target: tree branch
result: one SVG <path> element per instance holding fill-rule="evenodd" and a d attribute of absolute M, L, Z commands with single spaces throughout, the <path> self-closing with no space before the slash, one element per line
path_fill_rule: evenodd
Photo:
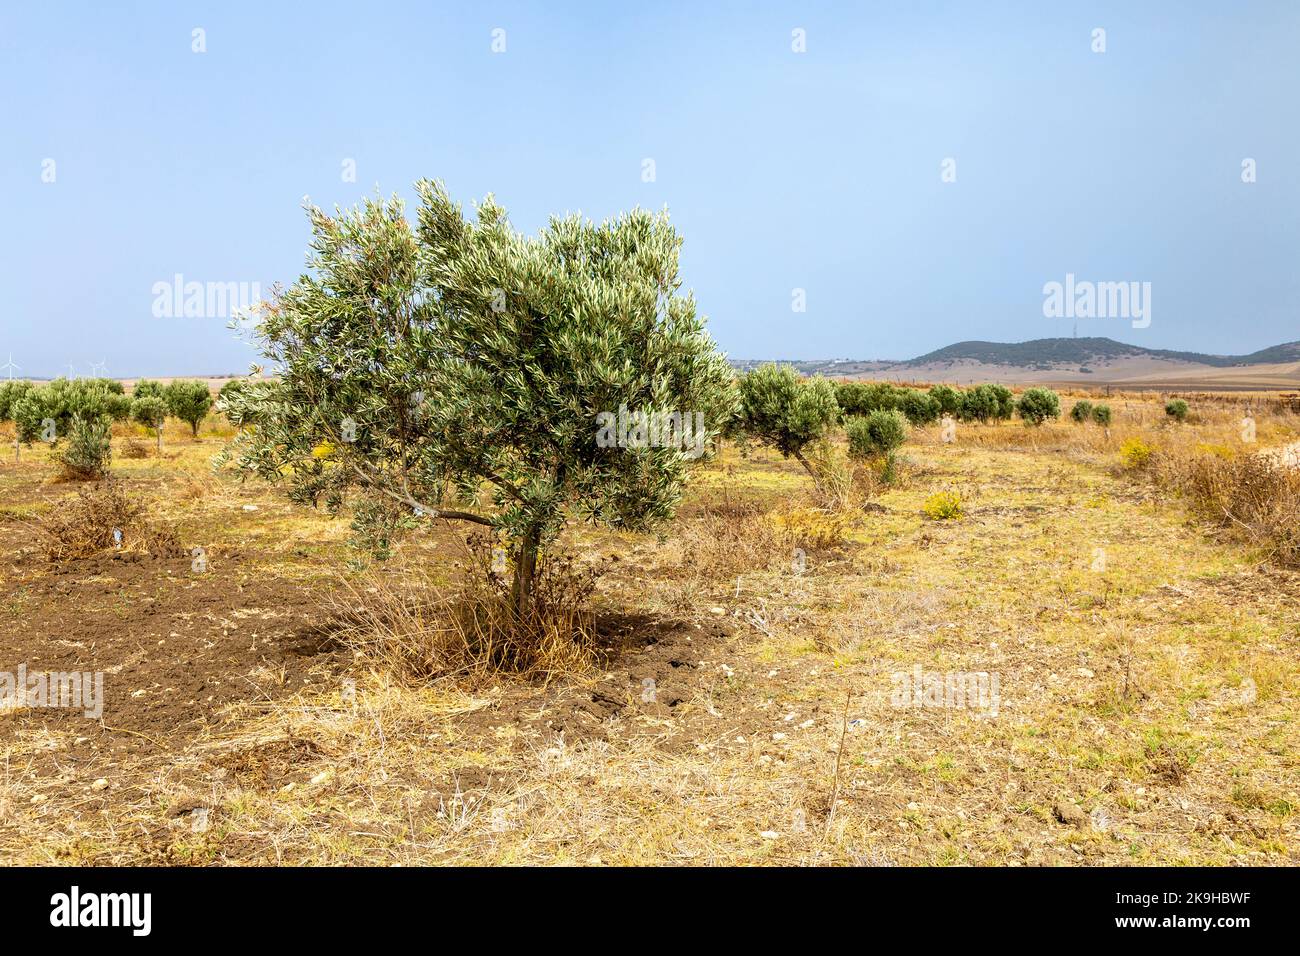
<path fill-rule="evenodd" d="M 492 521 L 482 516 L 463 511 L 442 509 L 419 501 L 407 493 L 395 491 L 366 474 L 353 462 L 349 460 L 349 465 L 367 485 L 395 500 L 427 513 L 430 517 L 466 521 L 492 527 Z"/>

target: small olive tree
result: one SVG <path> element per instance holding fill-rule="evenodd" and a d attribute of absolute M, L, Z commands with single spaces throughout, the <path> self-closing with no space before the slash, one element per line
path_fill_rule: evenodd
<path fill-rule="evenodd" d="M 18 419 L 18 407 L 21 400 L 26 397 L 34 387 L 30 382 L 23 380 L 14 380 L 0 383 L 0 423 L 9 422 L 14 422 L 15 430 L 14 450 L 15 460 L 19 459 L 21 441 L 31 441 L 31 434 L 24 437 L 24 431 Z"/>
<path fill-rule="evenodd" d="M 931 387 L 929 391 L 930 396 L 938 403 L 941 415 L 956 415 L 961 407 L 962 394 L 949 385 L 939 384 Z"/>
<path fill-rule="evenodd" d="M 853 417 L 848 420 L 847 429 L 850 456 L 863 458 L 875 455 L 890 455 L 903 445 L 908 437 L 908 421 L 904 414 L 897 410 L 876 410 L 863 417 Z"/>
<path fill-rule="evenodd" d="M 193 437 L 197 438 L 199 425 L 212 407 L 213 401 L 209 387 L 205 382 L 194 380 L 178 380 L 171 381 L 163 390 L 162 396 L 172 416 L 191 425 Z"/>
<path fill-rule="evenodd" d="M 51 456 L 62 465 L 64 475 L 79 480 L 99 479 L 108 475 L 112 456 L 111 443 L 111 429 L 112 419 L 106 415 L 83 417 L 77 415 L 72 418 L 66 445 Z"/>
<path fill-rule="evenodd" d="M 1020 416 L 1027 426 L 1041 426 L 1048 418 L 1055 419 L 1061 415 L 1059 396 L 1049 388 L 1035 387 L 1024 390 L 1016 406 Z"/>
<path fill-rule="evenodd" d="M 636 210 L 598 225 L 574 216 L 553 219 L 536 237 L 519 234 L 490 195 L 468 219 L 439 182 L 421 181 L 418 227 L 413 228 L 400 201 L 376 199 L 333 215 L 308 207 L 313 234 L 308 272 L 263 307 L 255 334 L 277 377 L 251 381 L 223 396 L 222 407 L 241 431 L 220 459 L 286 487 L 292 499 L 338 512 L 349 498 L 356 502 L 354 529 L 372 547 L 429 517 L 489 525 L 507 540 L 514 559 L 513 602 L 519 614 L 529 609 L 538 557 L 570 516 L 629 530 L 647 530 L 673 515 L 689 470 L 733 414 L 736 401 L 732 371 L 704 329 L 692 295 L 682 293 L 678 265 L 681 240 L 664 214 Z"/>
<path fill-rule="evenodd" d="M 794 457 L 816 481 L 819 476 L 803 453 L 808 445 L 824 437 L 840 418 L 835 385 L 822 377 L 801 378 L 792 367 L 767 364 L 745 375 L 740 381 L 740 422 L 745 434 L 760 442 L 776 448 L 786 457 Z"/>
<path fill-rule="evenodd" d="M 131 405 L 131 415 L 136 422 L 155 431 L 158 453 L 162 453 L 162 431 L 168 411 L 166 402 L 160 397 L 151 394 L 144 397 L 135 399 Z"/>
<path fill-rule="evenodd" d="M 902 392 L 898 400 L 897 408 L 906 418 L 909 423 L 915 426 L 923 426 L 938 421 L 942 410 L 940 401 L 927 392 L 914 389 L 907 389 Z"/>
<path fill-rule="evenodd" d="M 130 397 L 134 400 L 150 397 L 153 398 L 164 398 L 165 387 L 157 380 L 141 379 L 135 382 L 132 389 Z"/>

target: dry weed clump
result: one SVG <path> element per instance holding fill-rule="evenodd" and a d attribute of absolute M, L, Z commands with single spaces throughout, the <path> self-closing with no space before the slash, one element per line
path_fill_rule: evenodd
<path fill-rule="evenodd" d="M 146 517 L 151 505 L 143 498 L 128 491 L 118 482 L 110 480 L 79 490 L 77 497 L 65 506 L 39 519 L 36 526 L 42 537 L 43 547 L 48 558 L 53 561 L 89 557 L 106 550 L 115 550 L 127 553 L 144 553 L 157 557 L 178 555 L 184 552 L 174 528 L 154 523 Z"/>
<path fill-rule="evenodd" d="M 1212 450 L 1185 455 L 1159 454 L 1153 461 L 1153 478 L 1158 486 L 1184 497 L 1200 515 L 1232 529 L 1254 545 L 1264 549 L 1272 561 L 1285 566 L 1300 566 L 1300 471 L 1265 455 L 1256 454 L 1227 457 Z"/>
<path fill-rule="evenodd" d="M 880 492 L 884 481 L 862 460 L 850 456 L 844 448 L 827 440 L 820 443 L 811 450 L 809 461 L 816 479 L 811 493 L 816 507 L 829 512 L 839 514 L 860 513 L 869 500 Z M 888 460 L 893 463 L 892 452 Z"/>
<path fill-rule="evenodd" d="M 148 457 L 150 453 L 149 447 L 144 443 L 138 441 L 132 436 L 128 435 L 122 442 L 118 453 L 120 458 L 127 459 L 143 459 Z"/>
<path fill-rule="evenodd" d="M 425 577 L 402 577 L 370 571 L 359 583 L 346 579 L 339 595 L 330 601 L 339 623 L 338 638 L 391 673 L 409 681 L 426 682 L 449 676 L 488 677 L 501 671 L 527 676 L 552 676 L 584 671 L 596 661 L 598 644 L 591 602 L 598 572 L 563 555 L 543 556 L 536 567 L 532 605 L 521 618 L 514 606 L 508 576 L 494 565 L 490 537 L 473 535 L 467 541 L 469 559 L 466 576 L 455 586 L 437 585 Z"/>
<path fill-rule="evenodd" d="M 767 509 L 754 502 L 735 503 L 725 502 L 707 506 L 696 515 L 679 521 L 674 543 L 680 554 L 679 567 L 693 579 L 699 581 L 726 580 L 740 573 L 767 569 L 772 562 L 784 555 L 788 562 L 788 550 L 784 552 L 776 529 L 769 518 Z"/>

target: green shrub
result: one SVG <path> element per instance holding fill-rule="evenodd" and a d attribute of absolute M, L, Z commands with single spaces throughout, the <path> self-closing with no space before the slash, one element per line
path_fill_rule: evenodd
<path fill-rule="evenodd" d="M 111 418 L 104 416 L 82 418 L 78 415 L 72 418 L 67 442 L 53 457 L 62 467 L 65 476 L 79 480 L 92 480 L 101 478 L 107 475 L 111 458 Z"/>
<path fill-rule="evenodd" d="M 14 407 L 20 399 L 30 392 L 34 386 L 30 382 L 23 380 L 14 380 L 0 383 L 0 422 L 12 421 L 14 417 Z"/>
<path fill-rule="evenodd" d="M 865 383 L 859 382 L 842 382 L 835 384 L 835 395 L 837 403 L 841 410 L 842 415 L 846 417 L 865 414 L 866 408 L 867 391 Z"/>
<path fill-rule="evenodd" d="M 1179 422 L 1185 421 L 1188 415 L 1189 409 L 1188 403 L 1182 399 L 1172 399 L 1165 404 L 1165 411 L 1168 416 Z"/>
<path fill-rule="evenodd" d="M 1023 392 L 1016 407 L 1021 417 L 1027 425 L 1040 426 L 1049 418 L 1055 419 L 1060 417 L 1059 395 L 1050 389 L 1035 386 Z"/>
<path fill-rule="evenodd" d="M 11 414 L 16 428 L 18 441 L 29 445 L 43 436 L 44 424 L 47 419 L 53 421 L 53 410 L 49 403 L 46 389 L 33 388 L 12 403 Z"/>
<path fill-rule="evenodd" d="M 938 404 L 941 415 L 956 415 L 961 407 L 962 393 L 948 385 L 935 385 L 930 389 L 929 394 Z"/>
<path fill-rule="evenodd" d="M 197 438 L 199 425 L 211 409 L 213 402 L 210 389 L 205 382 L 194 380 L 174 380 L 164 388 L 163 397 L 172 416 L 190 424 L 193 436 Z"/>
<path fill-rule="evenodd" d="M 123 421 L 129 416 L 130 400 L 122 394 L 120 384 L 112 380 L 58 378 L 43 386 L 34 386 L 27 383 L 11 383 L 15 387 L 8 390 L 9 417 L 17 421 L 19 401 L 28 398 L 24 414 L 28 428 L 40 431 L 40 423 L 47 419 L 54 420 L 57 439 L 69 435 L 74 416 L 86 419 L 106 417 L 116 421 Z"/>
<path fill-rule="evenodd" d="M 1000 420 L 1010 420 L 1013 416 L 1015 408 L 1015 402 L 1014 395 L 1010 388 L 997 384 L 990 384 L 985 387 L 989 390 L 996 400 L 996 408 L 995 417 Z"/>
<path fill-rule="evenodd" d="M 804 454 L 806 446 L 823 437 L 840 418 L 835 386 L 823 377 L 802 378 L 790 367 L 767 364 L 742 377 L 739 382 L 741 427 L 746 435 L 778 449 L 786 457 L 795 457 L 815 479 L 816 473 Z"/>
<path fill-rule="evenodd" d="M 986 423 L 990 421 L 1009 418 L 1014 405 L 1012 393 L 1006 387 L 986 383 L 975 387 L 962 393 L 958 410 L 958 416 L 965 421 L 977 421 Z"/>
<path fill-rule="evenodd" d="M 898 400 L 897 407 L 912 425 L 921 426 L 932 423 L 937 421 L 941 412 L 941 407 L 939 402 L 926 392 L 913 389 L 909 389 L 900 393 Z"/>
<path fill-rule="evenodd" d="M 863 416 L 873 411 L 897 408 L 903 394 L 902 390 L 887 382 L 849 382 L 836 385 L 836 399 L 845 417 L 854 416 Z"/>
<path fill-rule="evenodd" d="M 1074 404 L 1070 412 L 1070 416 L 1076 423 L 1087 423 L 1092 419 L 1094 408 L 1093 404 L 1089 401 L 1085 400 L 1080 400 Z"/>
<path fill-rule="evenodd" d="M 1092 419 L 1098 424 L 1104 426 L 1110 426 L 1112 419 L 1112 412 L 1110 407 L 1105 404 L 1098 404 L 1093 407 L 1092 412 Z"/>
<path fill-rule="evenodd" d="M 218 409 L 219 411 L 229 398 L 237 393 L 247 385 L 248 381 L 242 378 L 232 378 L 223 384 L 219 390 L 217 397 Z"/>
<path fill-rule="evenodd" d="M 896 410 L 876 410 L 866 416 L 850 418 L 847 429 L 850 456 L 863 458 L 875 455 L 887 455 L 903 445 L 908 436 L 908 421 L 902 413 Z"/>
<path fill-rule="evenodd" d="M 134 384 L 131 395 L 132 399 L 155 398 L 164 399 L 164 388 L 162 384 L 155 380 L 141 379 Z"/>

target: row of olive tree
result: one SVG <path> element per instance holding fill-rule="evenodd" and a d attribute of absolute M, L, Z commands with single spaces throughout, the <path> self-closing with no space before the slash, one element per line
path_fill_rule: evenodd
<path fill-rule="evenodd" d="M 134 420 L 156 431 L 161 449 L 161 428 L 169 414 L 190 424 L 194 434 L 213 404 L 207 384 L 199 381 L 176 380 L 165 386 L 146 380 L 139 381 L 129 396 L 120 382 L 112 379 L 75 379 L 59 378 L 42 385 L 23 380 L 8 381 L 0 385 L 0 422 L 13 422 L 15 427 L 15 454 L 21 445 L 41 440 L 53 442 L 70 437 L 80 428 L 80 441 L 85 442 L 92 433 L 100 443 L 106 442 L 108 423 Z"/>
<path fill-rule="evenodd" d="M 987 422 L 1010 419 L 1016 409 L 1013 393 L 1006 386 L 988 383 L 962 390 L 946 385 L 936 385 L 927 390 L 900 387 L 886 382 L 846 382 L 835 385 L 836 398 L 846 416 L 867 415 L 872 412 L 896 410 L 902 413 L 913 426 L 921 426 L 937 422 L 944 414 L 963 421 Z"/>
<path fill-rule="evenodd" d="M 1017 400 L 1006 386 L 985 384 L 960 392 L 948 386 L 936 386 L 927 392 L 900 388 L 889 383 L 834 383 L 817 376 L 802 378 L 792 367 L 767 364 L 740 377 L 741 406 L 727 433 L 732 437 L 749 438 L 777 449 L 786 457 L 794 457 L 814 478 L 818 477 L 806 453 L 809 446 L 824 438 L 841 420 L 847 425 L 852 453 L 866 454 L 869 449 L 888 455 L 906 439 L 907 425 L 931 424 L 943 415 L 983 422 L 1010 419 L 1015 412 L 1029 425 L 1039 425 L 1060 415 L 1059 396 L 1047 388 L 1027 388 Z"/>

